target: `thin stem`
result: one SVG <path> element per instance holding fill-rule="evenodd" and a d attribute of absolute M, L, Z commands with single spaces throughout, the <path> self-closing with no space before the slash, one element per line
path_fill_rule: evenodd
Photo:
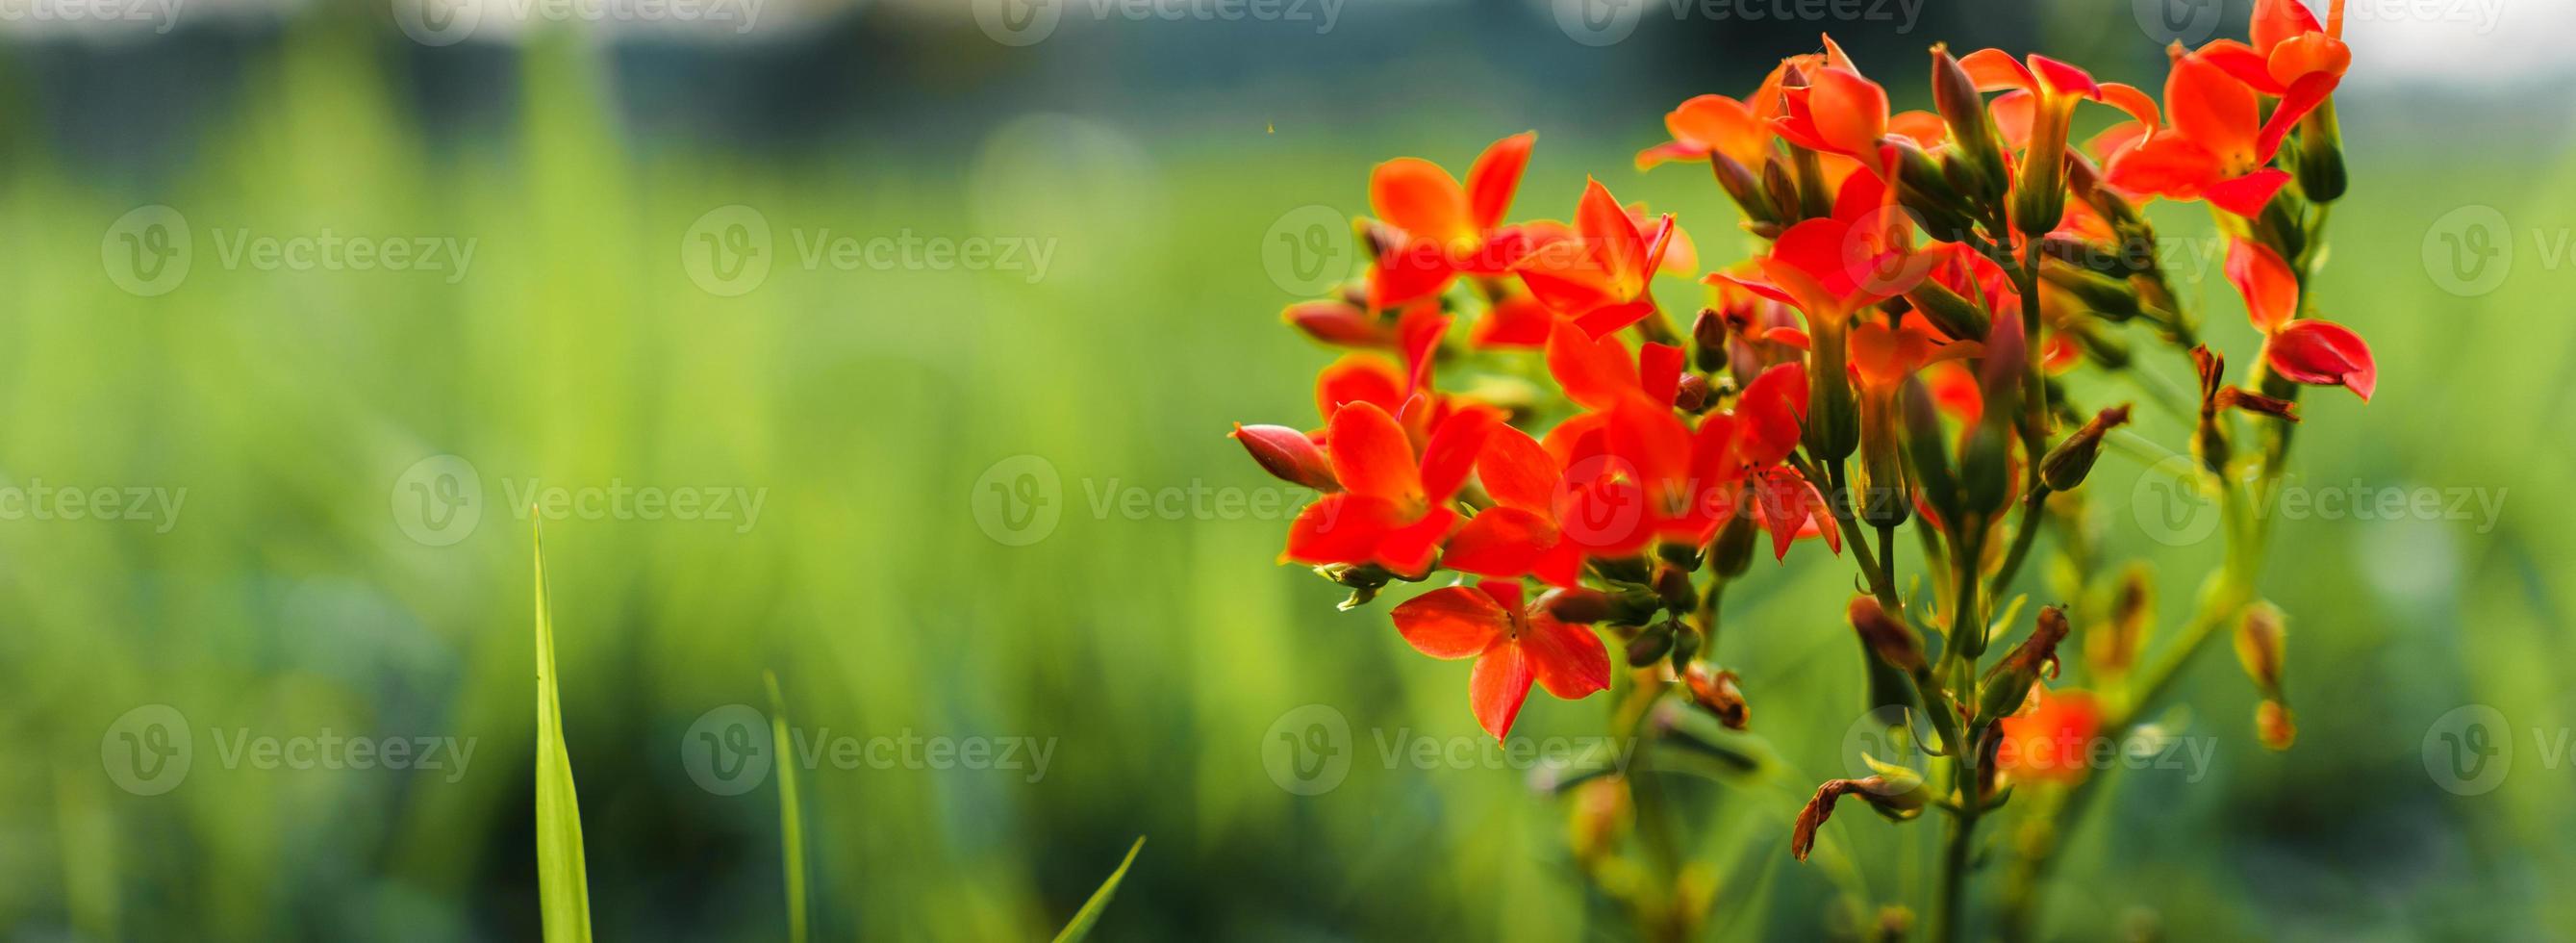
<path fill-rule="evenodd" d="M 2024 500 L 2022 513 L 2015 535 L 1999 570 L 1990 583 L 1989 597 L 1999 597 L 2006 591 L 2035 541 L 2038 526 L 2044 517 L 2046 497 L 2051 493 L 2045 483 L 2034 486 Z"/>

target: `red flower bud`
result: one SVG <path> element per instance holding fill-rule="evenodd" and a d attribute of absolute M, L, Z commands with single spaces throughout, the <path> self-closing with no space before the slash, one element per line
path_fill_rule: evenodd
<path fill-rule="evenodd" d="M 1320 342 L 1341 347 L 1366 348 L 1393 348 L 1396 336 L 1389 326 L 1371 317 L 1360 307 L 1341 300 L 1317 300 L 1292 304 L 1283 310 L 1282 319 Z"/>
<path fill-rule="evenodd" d="M 2323 320 L 2305 319 L 2290 322 L 2272 335 L 2264 350 L 2269 364 L 2283 377 L 2299 383 L 2347 387 L 2367 402 L 2375 389 L 2376 371 L 2373 355 L 2360 337 L 2346 327 Z"/>
<path fill-rule="evenodd" d="M 1242 443 L 1251 455 L 1267 472 L 1284 481 L 1326 492 L 1341 491 L 1326 454 L 1304 432 L 1288 427 L 1269 425 L 1245 426 L 1238 423 L 1231 437 Z"/>

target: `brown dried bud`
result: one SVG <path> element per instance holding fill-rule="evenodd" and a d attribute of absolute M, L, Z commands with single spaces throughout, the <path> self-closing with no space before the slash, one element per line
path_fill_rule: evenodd
<path fill-rule="evenodd" d="M 1704 664 L 1693 662 L 1684 671 L 1684 680 L 1695 703 L 1712 714 L 1726 727 L 1741 731 L 1749 729 L 1749 707 L 1740 690 L 1736 672 L 1729 670 L 1714 670 Z"/>
<path fill-rule="evenodd" d="M 1685 412 L 1698 413 L 1714 403 L 1709 394 L 1709 385 L 1706 377 L 1696 373 L 1685 373 L 1676 390 L 1674 407 Z"/>
<path fill-rule="evenodd" d="M 2217 392 L 2216 405 L 2222 409 L 2233 408 L 2294 422 L 2299 420 L 2297 404 L 2287 400 L 2257 394 L 2235 386 L 2226 386 Z"/>
<path fill-rule="evenodd" d="M 2113 592 L 2108 623 L 2098 629 L 2088 630 L 2085 642 L 2085 657 L 2097 676 L 2106 678 L 2122 676 L 2134 666 L 2138 652 L 2142 649 L 2147 628 L 2151 621 L 2152 595 L 2149 569 L 2143 564 L 2134 564 L 2125 571 Z"/>
<path fill-rule="evenodd" d="M 2019 710 L 2033 685 L 2043 674 L 2053 679 L 2058 673 L 2059 661 L 2056 649 L 2069 633 L 2069 625 L 2061 607 L 2050 606 L 2041 608 L 2033 632 L 2015 649 L 1988 671 L 1980 716 L 1989 720 L 2005 717 Z"/>
<path fill-rule="evenodd" d="M 1796 861 L 1805 861 L 1812 849 L 1817 831 L 1828 821 L 1840 799 L 1847 795 L 1856 794 L 1871 804 L 1891 813 L 1907 813 L 1922 808 L 1929 798 L 1929 793 L 1919 777 L 1892 773 L 1856 779 L 1837 779 L 1824 782 L 1797 817 L 1793 830 L 1791 852 Z"/>
<path fill-rule="evenodd" d="M 1929 670 L 1925 654 L 1915 631 L 1884 611 L 1875 599 L 1865 596 L 1854 598 L 1848 609 L 1848 618 L 1865 644 L 1884 662 L 1910 675 L 1919 675 Z"/>

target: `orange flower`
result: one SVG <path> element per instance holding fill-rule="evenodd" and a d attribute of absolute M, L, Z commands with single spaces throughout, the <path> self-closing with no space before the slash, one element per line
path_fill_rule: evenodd
<path fill-rule="evenodd" d="M 1383 310 L 1439 294 L 1458 274 L 1500 275 L 1521 253 L 1520 233 L 1502 225 L 1536 136 L 1533 131 L 1497 140 L 1476 159 L 1463 186 L 1438 165 L 1419 158 L 1398 158 L 1376 166 L 1370 179 L 1371 205 L 1376 215 L 1394 230 L 1393 244 L 1383 247 L 1370 280 L 1370 305 Z"/>
<path fill-rule="evenodd" d="M 1673 140 L 1638 153 L 1635 166 L 1642 171 L 1666 162 L 1706 160 L 1713 154 L 1721 154 L 1746 167 L 1758 168 L 1769 151 L 1773 136 L 1769 125 L 1744 103 L 1722 95 L 1704 94 L 1684 101 L 1665 116 L 1665 124 Z"/>
<path fill-rule="evenodd" d="M 2034 686 L 2030 701 L 2016 713 L 1999 720 L 2003 739 L 1996 752 L 1997 770 L 2017 779 L 2071 784 L 2083 780 L 2089 771 L 2089 758 L 2102 726 L 2102 711 L 2091 695 L 2080 690 L 2052 696 L 2044 687 Z"/>
<path fill-rule="evenodd" d="M 2271 123 L 2262 122 L 2256 91 L 2201 54 L 2182 52 L 2177 44 L 2164 101 L 2171 126 L 2154 128 L 2112 157 L 2104 175 L 2108 183 L 2124 192 L 2159 195 L 2178 200 L 2205 200 L 2235 215 L 2253 217 L 2290 178 L 2287 171 L 2267 166 L 2296 117 L 2287 102 L 2275 111 Z"/>
<path fill-rule="evenodd" d="M 1472 586 L 1451 586 L 1431 591 L 1395 607 L 1390 615 L 1407 642 L 1426 655 L 1443 660 L 1475 659 L 1470 678 L 1471 709 L 1482 727 L 1499 741 L 1509 732 L 1534 682 L 1559 699 L 1578 700 L 1609 687 L 1611 667 L 1603 642 L 1589 628 L 1560 621 L 1547 610 L 1544 599 L 1527 605 L 1519 582 L 1488 580 Z"/>
<path fill-rule="evenodd" d="M 2199 53 L 2263 94 L 2306 103 L 2291 115 L 2293 120 L 2333 90 L 2350 66 L 2350 49 L 2340 38 L 2343 15 L 2343 0 L 2331 0 L 2328 24 L 2321 25 L 2300 0 L 2256 0 L 2250 24 L 2251 45 L 2227 39 L 2217 40 L 2203 46 Z"/>
<path fill-rule="evenodd" d="M 1598 181 L 1588 179 L 1572 232 L 1538 240 L 1514 267 L 1534 296 L 1547 307 L 1571 318 L 1588 336 L 1600 337 L 1659 313 L 1649 291 L 1652 276 L 1664 265 L 1665 255 L 1677 241 L 1678 228 L 1668 213 L 1643 228 Z"/>
<path fill-rule="evenodd" d="M 1812 329 L 1817 323 L 1838 324 L 1856 311 L 1903 292 L 1920 282 L 1942 258 L 1939 250 L 1918 250 L 1913 247 L 1910 219 L 1893 201 L 1893 191 L 1877 178 L 1857 174 L 1845 180 L 1830 218 L 1809 219 L 1787 229 L 1759 261 L 1764 278 L 1755 279 L 1721 271 L 1706 278 L 1711 283 L 1728 282 L 1796 307 L 1807 317 Z"/>

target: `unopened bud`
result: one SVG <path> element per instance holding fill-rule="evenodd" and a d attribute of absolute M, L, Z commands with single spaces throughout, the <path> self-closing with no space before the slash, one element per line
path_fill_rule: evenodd
<path fill-rule="evenodd" d="M 1971 193 L 1980 200 L 1989 199 L 2004 192 L 2007 180 L 2005 164 L 1984 98 L 1962 65 L 1940 44 L 1932 49 L 1931 85 L 1937 110 L 1948 126 L 1950 139 L 1975 167 L 1980 186 Z"/>
<path fill-rule="evenodd" d="M 1722 152 L 1712 152 L 1710 156 L 1716 180 L 1750 220 L 1757 223 L 1768 223 L 1777 221 L 1772 215 L 1776 210 L 1763 191 L 1762 183 L 1751 170 Z"/>
<path fill-rule="evenodd" d="M 1762 173 L 1763 188 L 1771 204 L 1771 218 L 1784 227 L 1801 221 L 1804 217 L 1799 207 L 1800 193 L 1792 172 L 1787 164 L 1774 154 L 1765 163 Z"/>
<path fill-rule="evenodd" d="M 1699 373 L 1686 373 L 1677 387 L 1673 405 L 1677 409 L 1689 413 L 1700 413 L 1713 403 L 1707 378 Z"/>
<path fill-rule="evenodd" d="M 1388 347 L 1394 344 L 1394 334 L 1387 326 L 1369 315 L 1362 307 L 1342 300 L 1316 300 L 1289 305 L 1282 313 L 1283 320 L 1319 342 L 1342 347 Z"/>
<path fill-rule="evenodd" d="M 1881 660 L 1911 675 L 1923 675 L 1928 669 L 1925 653 L 1915 631 L 1886 612 L 1875 599 L 1865 596 L 1854 598 L 1848 609 L 1848 618 L 1864 642 Z"/>
<path fill-rule="evenodd" d="M 1659 622 L 1646 627 L 1626 643 L 1625 654 L 1630 667 L 1643 668 L 1663 658 L 1671 650 L 1674 634 L 1670 622 Z"/>
<path fill-rule="evenodd" d="M 1692 662 L 1683 670 L 1683 678 L 1694 702 L 1712 714 L 1726 727 L 1740 731 L 1749 729 L 1749 707 L 1738 685 L 1738 676 L 1734 671 L 1713 669 L 1702 663 Z"/>
<path fill-rule="evenodd" d="M 1690 611 L 1697 604 L 1697 594 L 1687 570 L 1670 562 L 1670 553 L 1659 553 L 1668 562 L 1658 563 L 1652 585 L 1661 604 L 1668 609 L 1678 612 Z M 1692 552 L 1691 548 L 1677 544 L 1664 545 L 1685 557 Z"/>
<path fill-rule="evenodd" d="M 1983 340 L 1988 332 L 1988 316 L 1984 309 L 1936 281 L 1927 278 L 1904 294 L 1908 301 L 1936 327 L 1952 338 L 1962 340 Z"/>
<path fill-rule="evenodd" d="M 2062 492 L 2073 490 L 2083 482 L 2099 456 L 2103 439 L 2110 430 L 2127 422 L 2130 414 L 2129 405 L 2123 404 L 2101 411 L 2046 454 L 2041 463 L 2040 470 L 2042 480 L 2050 490 Z"/>
<path fill-rule="evenodd" d="M 2283 701 L 2267 699 L 2259 703 L 2256 712 L 2256 727 L 2259 740 L 2268 748 L 2275 751 L 2285 751 L 2293 745 L 2297 734 L 2297 728 L 2290 708 Z"/>
<path fill-rule="evenodd" d="M 2297 403 L 2288 400 L 2257 394 L 2235 386 L 2226 386 L 2217 392 L 2216 403 L 2220 409 L 2232 408 L 2294 422 L 2299 420 Z"/>
<path fill-rule="evenodd" d="M 2237 628 L 2235 647 L 2240 663 L 2266 698 L 2279 699 L 2282 693 L 2282 677 L 2285 655 L 2285 615 L 2270 603 L 2258 602 L 2246 608 Z"/>
<path fill-rule="evenodd" d="M 1947 522 L 1956 522 L 1961 508 L 1961 499 L 1956 478 L 1951 468 L 1947 436 L 1927 385 L 1917 376 L 1908 376 L 1903 389 L 1905 428 L 1913 482 L 1931 508 Z"/>
<path fill-rule="evenodd" d="M 1230 436 L 1240 442 L 1265 471 L 1284 481 L 1325 492 L 1340 491 L 1340 486 L 1325 453 L 1302 431 L 1282 426 L 1266 425 L 1245 426 L 1238 423 Z"/>
<path fill-rule="evenodd" d="M 2219 392 L 2225 386 L 2223 378 L 2224 357 L 2203 345 L 2194 347 L 2190 352 L 2201 382 L 2201 407 L 2193 441 L 2193 451 L 2205 470 L 2222 475 L 2231 456 L 2231 450 L 2222 424 L 2218 422 Z"/>
<path fill-rule="evenodd" d="M 2113 323 L 2126 322 L 2141 312 L 2136 291 L 2125 279 L 2117 279 L 2091 271 L 2067 266 L 2044 266 L 2040 269 L 2043 280 L 2050 286 L 2066 292 L 2090 311 Z"/>
<path fill-rule="evenodd" d="M 1758 528 L 1747 504 L 1731 517 L 1711 545 L 1710 558 L 1713 572 L 1719 576 L 1729 578 L 1742 575 L 1748 569 L 1756 541 Z"/>
<path fill-rule="evenodd" d="M 1562 622 L 1581 624 L 1597 623 L 1611 617 L 1614 611 L 1613 599 L 1607 594 L 1590 588 L 1560 588 L 1548 592 L 1542 599 L 1542 604 L 1550 615 Z"/>
<path fill-rule="evenodd" d="M 1714 372 L 1728 365 L 1730 335 L 1725 314 L 1712 307 L 1703 307 L 1693 319 L 1691 331 L 1695 366 L 1701 371 Z"/>
<path fill-rule="evenodd" d="M 2327 203 L 2340 198 L 2346 190 L 2347 183 L 2338 124 L 2332 100 L 2328 99 L 2318 104 L 2298 125 L 2299 147 L 2296 163 L 2296 176 L 2302 193 L 2312 202 Z"/>

